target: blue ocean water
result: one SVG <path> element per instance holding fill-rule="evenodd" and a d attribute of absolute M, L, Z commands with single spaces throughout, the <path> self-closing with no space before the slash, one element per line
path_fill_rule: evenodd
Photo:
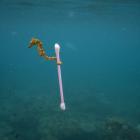
<path fill-rule="evenodd" d="M 38 0 L 14 0 L 10 1 L 6 0 L 1 0 L 0 5 L 0 59 L 0 140 L 139 140 L 140 138 L 140 56 L 140 2 L 137 0 L 120 0 L 116 1 L 110 0 L 103 1 L 103 0 Z M 56 63 L 51 61 L 46 61 L 38 55 L 36 47 L 29 49 L 28 46 L 33 37 L 40 39 L 43 43 L 43 47 L 49 56 L 55 56 L 54 45 L 57 41 L 61 46 L 60 55 L 63 63 L 61 66 L 65 100 L 66 106 L 66 111 L 61 111 L 59 107 L 60 102 Z"/>

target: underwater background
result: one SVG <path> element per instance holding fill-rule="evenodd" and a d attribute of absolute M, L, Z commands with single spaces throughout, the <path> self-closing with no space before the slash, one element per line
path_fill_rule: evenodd
<path fill-rule="evenodd" d="M 1 0 L 0 3 L 0 140 L 140 140 L 140 1 L 138 0 L 56 0 Z M 29 49 L 28 47 L 32 37 L 38 38 L 43 42 L 43 46 L 49 56 L 55 55 L 54 50 L 54 45 L 57 41 L 61 46 L 61 59 L 63 63 L 61 67 L 66 107 L 66 111 L 61 111 L 59 107 L 60 102 L 57 71 L 57 66 L 55 62 L 50 61 L 46 61 L 38 55 L 36 47 Z"/>

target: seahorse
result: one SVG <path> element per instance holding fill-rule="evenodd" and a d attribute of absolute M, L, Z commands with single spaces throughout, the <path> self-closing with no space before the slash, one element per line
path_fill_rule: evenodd
<path fill-rule="evenodd" d="M 57 58 L 53 56 L 54 57 L 49 57 L 46 53 L 43 48 L 43 44 L 39 39 L 33 38 L 31 40 L 28 48 L 31 48 L 35 45 L 37 45 L 37 49 L 40 56 L 42 56 L 47 60 L 57 60 Z M 59 62 L 60 65 L 62 62 Z"/>

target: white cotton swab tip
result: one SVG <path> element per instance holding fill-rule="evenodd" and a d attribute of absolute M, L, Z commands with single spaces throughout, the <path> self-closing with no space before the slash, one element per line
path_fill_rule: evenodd
<path fill-rule="evenodd" d="M 59 53 L 60 47 L 58 43 L 55 43 L 55 50 L 58 54 Z"/>
<path fill-rule="evenodd" d="M 57 64 L 61 64 L 60 59 L 59 53 L 60 51 L 60 45 L 57 43 L 55 43 L 55 51 L 57 60 Z"/>
<path fill-rule="evenodd" d="M 66 109 L 65 104 L 66 103 L 61 103 L 60 106 L 61 110 L 65 110 Z"/>

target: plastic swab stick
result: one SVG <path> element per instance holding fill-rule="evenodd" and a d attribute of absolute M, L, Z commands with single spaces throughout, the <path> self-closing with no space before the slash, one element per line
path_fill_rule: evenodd
<path fill-rule="evenodd" d="M 55 45 L 55 50 L 57 62 L 58 78 L 59 82 L 60 94 L 61 101 L 60 106 L 61 110 L 65 110 L 66 109 L 64 100 L 63 89 L 62 80 L 61 73 L 61 69 L 60 65 L 61 63 L 59 54 L 60 50 L 60 46 L 57 42 Z"/>

